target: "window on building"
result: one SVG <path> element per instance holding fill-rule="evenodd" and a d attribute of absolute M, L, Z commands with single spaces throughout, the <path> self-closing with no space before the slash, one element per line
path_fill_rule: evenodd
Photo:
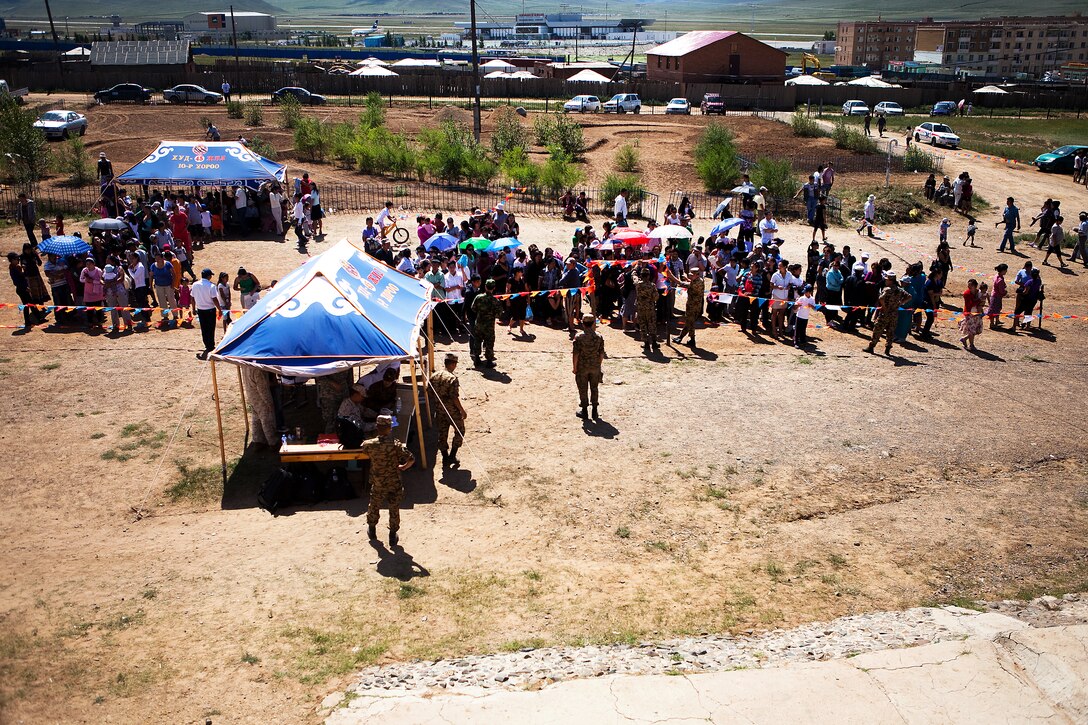
<path fill-rule="evenodd" d="M 662 57 L 658 55 L 657 60 L 657 67 L 660 69 L 662 66 Z"/>

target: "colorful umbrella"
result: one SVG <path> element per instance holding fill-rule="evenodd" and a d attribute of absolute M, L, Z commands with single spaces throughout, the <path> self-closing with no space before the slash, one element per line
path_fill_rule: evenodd
<path fill-rule="evenodd" d="M 457 246 L 458 240 L 456 236 L 444 233 L 432 236 L 425 245 L 428 250 L 433 250 L 441 252 L 447 251 Z"/>
<path fill-rule="evenodd" d="M 491 244 L 491 240 L 481 237 L 473 237 L 464 241 L 459 244 L 459 249 L 463 251 L 468 249 L 471 246 L 473 250 L 478 252 L 487 250 Z"/>
<path fill-rule="evenodd" d="M 38 250 L 41 252 L 62 256 L 76 255 L 86 253 L 91 249 L 91 245 L 79 237 L 66 235 L 64 236 L 54 236 L 42 241 L 38 246 Z"/>
<path fill-rule="evenodd" d="M 733 228 L 742 224 L 742 219 L 734 217 L 723 220 L 713 227 L 709 234 L 713 235 L 720 234 L 728 231 Z"/>
<path fill-rule="evenodd" d="M 623 244 L 634 245 L 646 244 L 650 239 L 643 230 L 632 228 L 621 228 L 613 231 L 612 239 Z"/>

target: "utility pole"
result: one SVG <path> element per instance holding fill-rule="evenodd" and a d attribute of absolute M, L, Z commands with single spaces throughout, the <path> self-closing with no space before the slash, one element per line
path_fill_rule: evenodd
<path fill-rule="evenodd" d="M 240 61 L 239 56 L 236 27 L 233 5 L 231 5 L 230 10 L 232 29 L 232 38 L 234 47 L 235 63 L 235 83 L 238 83 Z"/>
<path fill-rule="evenodd" d="M 475 0 L 470 0 L 470 19 L 472 66 L 474 93 L 473 116 L 473 133 L 475 141 L 479 142 L 481 134 L 481 102 L 480 89 L 479 58 L 477 44 L 477 31 L 476 8 Z"/>
<path fill-rule="evenodd" d="M 49 3 L 49 0 L 45 0 L 45 5 L 54 43 L 55 53 L 56 51 L 59 71 L 63 76 L 64 67 L 59 45 L 59 38 L 54 23 Z"/>

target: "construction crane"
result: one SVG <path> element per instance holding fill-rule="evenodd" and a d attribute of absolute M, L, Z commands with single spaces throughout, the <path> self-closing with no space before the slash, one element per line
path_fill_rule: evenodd
<path fill-rule="evenodd" d="M 816 55 L 809 53 L 804 53 L 802 57 L 802 74 L 808 74 L 808 69 L 811 64 L 816 72 L 822 69 L 822 65 L 819 59 Z"/>

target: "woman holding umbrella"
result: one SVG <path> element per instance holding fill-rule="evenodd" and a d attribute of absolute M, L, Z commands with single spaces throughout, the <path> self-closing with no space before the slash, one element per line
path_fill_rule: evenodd
<path fill-rule="evenodd" d="M 42 277 L 41 267 L 43 263 L 36 247 L 28 242 L 23 244 L 21 258 L 23 272 L 26 277 L 29 297 L 33 304 L 46 304 L 50 299 L 49 291 Z M 46 313 L 38 311 L 39 322 L 45 322 Z"/>
<path fill-rule="evenodd" d="M 527 337 L 525 326 L 529 298 L 521 293 L 529 292 L 529 288 L 524 278 L 524 268 L 518 267 L 513 270 L 513 274 L 508 284 L 508 293 L 519 295 L 509 299 L 507 303 L 509 311 L 509 332 L 511 335 L 517 322 L 521 337 Z"/>

